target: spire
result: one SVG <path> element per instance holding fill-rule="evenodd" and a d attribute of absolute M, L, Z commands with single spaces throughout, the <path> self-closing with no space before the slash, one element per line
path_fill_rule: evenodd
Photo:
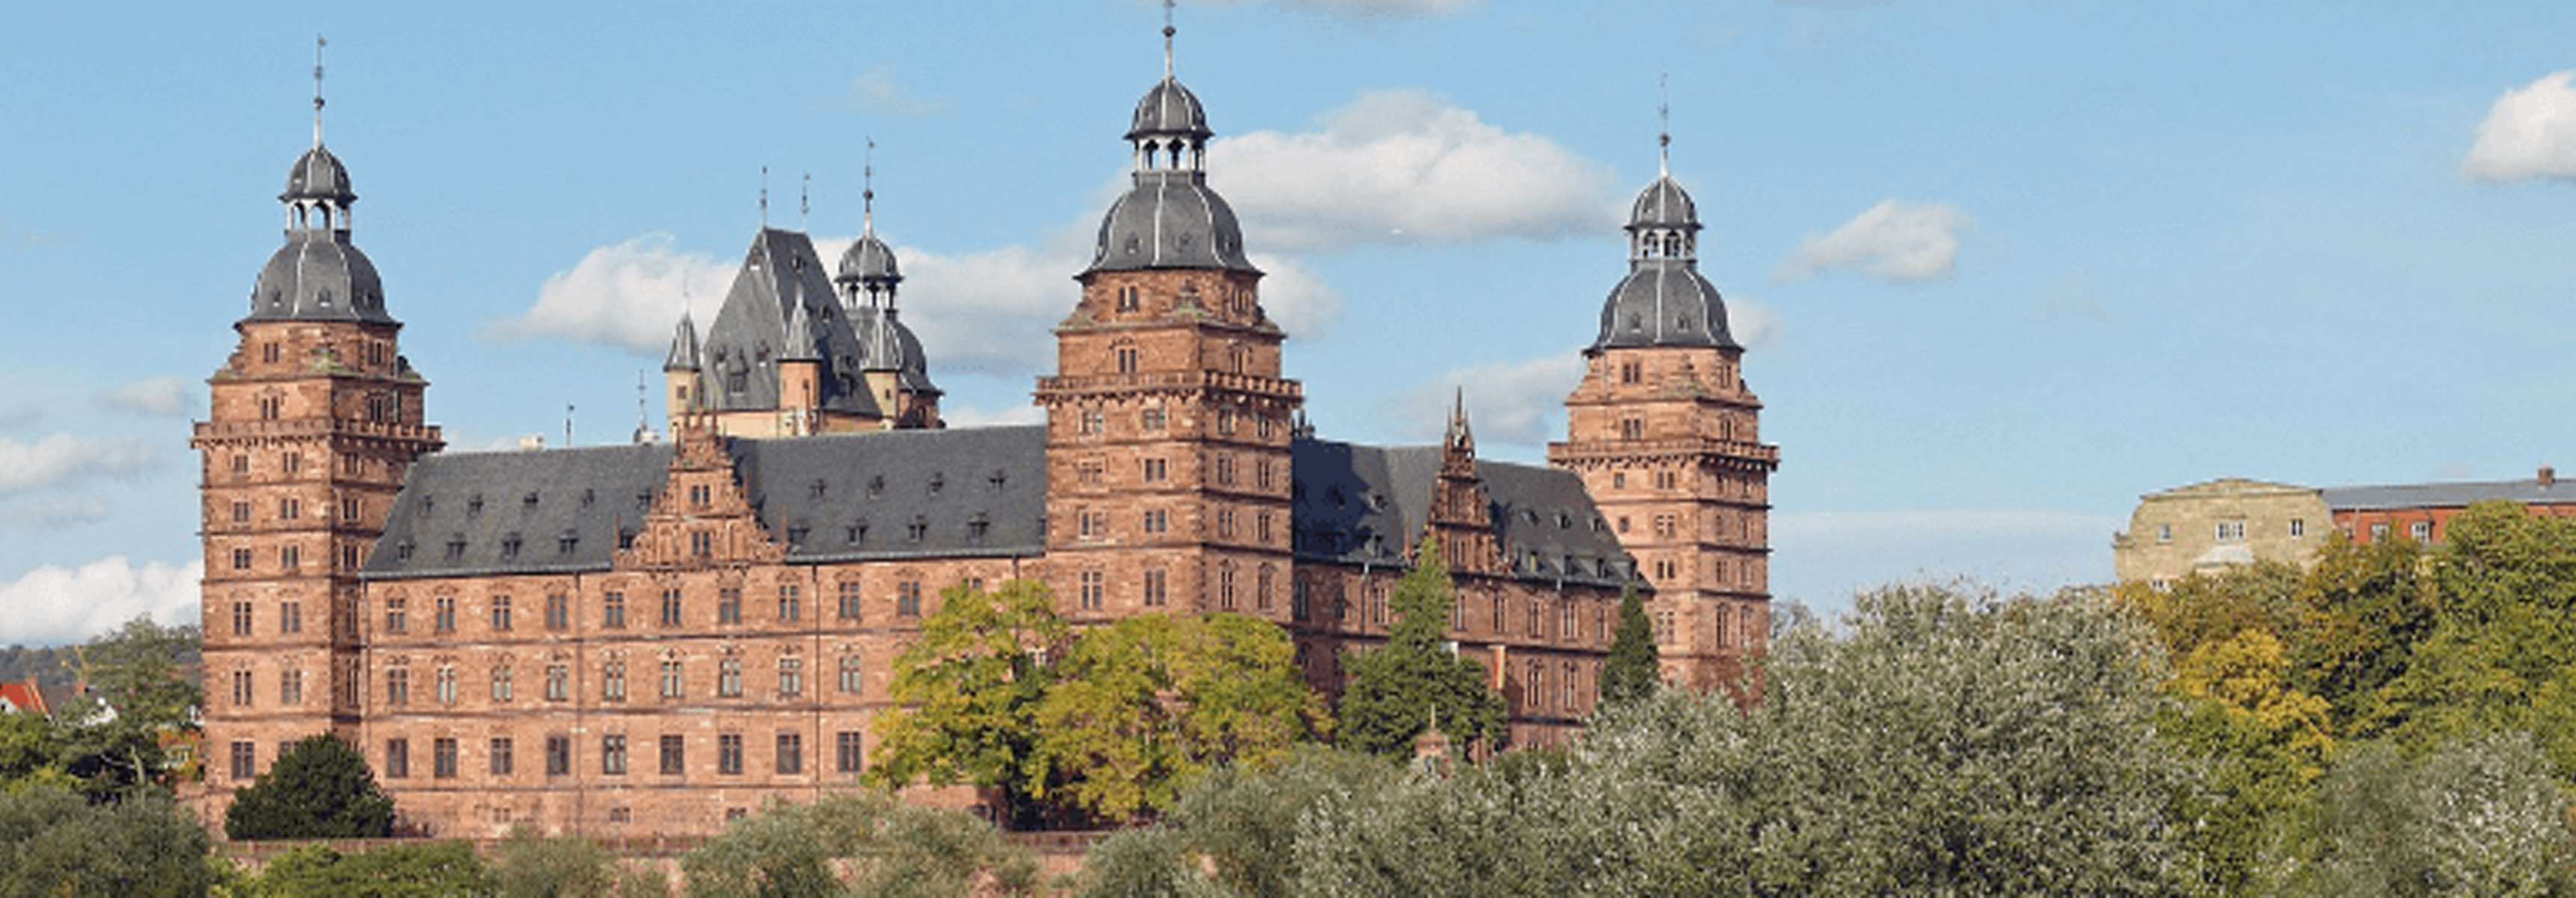
<path fill-rule="evenodd" d="M 866 150 L 863 167 L 863 235 L 873 235 L 873 150 L 875 145 L 871 136 L 866 139 Z"/>
<path fill-rule="evenodd" d="M 1467 413 L 1463 401 L 1463 384 L 1456 389 L 1452 413 L 1448 424 L 1444 442 L 1449 449 L 1462 450 L 1471 455 L 1473 454 L 1473 439 Z"/>
<path fill-rule="evenodd" d="M 801 174 L 799 212 L 800 210 L 800 230 L 810 230 L 810 172 Z"/>
<path fill-rule="evenodd" d="M 786 344 L 781 348 L 780 361 L 820 361 L 821 357 L 817 352 L 815 332 L 804 303 L 799 301 L 793 303 L 787 325 Z"/>
<path fill-rule="evenodd" d="M 1162 31 L 1165 42 L 1165 75 L 1167 79 L 1174 77 L 1174 38 L 1176 31 L 1173 22 L 1175 0 L 1163 0 L 1165 22 Z"/>
<path fill-rule="evenodd" d="M 768 167 L 764 164 L 760 169 L 760 183 L 758 203 L 759 208 L 760 226 L 765 230 L 767 226 L 766 215 L 768 204 L 767 187 Z"/>
<path fill-rule="evenodd" d="M 1659 177 L 1669 178 L 1669 146 L 1671 142 L 1669 126 L 1669 77 L 1668 73 L 1658 78 L 1662 96 L 1658 109 L 1659 119 Z"/>
<path fill-rule="evenodd" d="M 317 34 L 316 43 L 316 63 L 313 71 L 315 83 L 314 108 L 314 135 L 313 144 L 316 149 L 323 145 L 322 129 L 322 113 L 325 103 L 323 95 L 323 80 L 324 76 L 323 49 L 328 45 L 323 36 Z"/>
<path fill-rule="evenodd" d="M 686 310 L 676 327 L 671 349 L 666 359 L 664 370 L 668 372 L 695 372 L 701 370 L 699 339 L 690 314 Z"/>

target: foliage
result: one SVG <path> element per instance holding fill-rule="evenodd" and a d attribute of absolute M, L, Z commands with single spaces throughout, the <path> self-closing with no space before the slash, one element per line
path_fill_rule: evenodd
<path fill-rule="evenodd" d="M 1627 704 L 1649 695 L 1660 682 L 1660 669 L 1651 624 L 1635 584 L 1631 583 L 1623 590 L 1614 637 L 1599 679 L 1600 705 L 1606 706 Z"/>
<path fill-rule="evenodd" d="M 618 894 L 618 858 L 606 848 L 578 835 L 545 838 L 523 828 L 513 830 L 499 848 L 497 857 L 489 870 L 494 893 L 503 898 L 602 898 Z"/>
<path fill-rule="evenodd" d="M 433 898 L 437 896 L 482 896 L 492 894 L 492 885 L 470 843 L 458 840 L 391 845 L 348 855 L 319 844 L 299 846 L 273 859 L 261 874 L 245 884 L 245 893 L 270 898 Z"/>
<path fill-rule="evenodd" d="M 1293 746 L 1329 730 L 1330 718 L 1293 663 L 1293 645 L 1284 630 L 1268 622 L 1234 613 L 1202 616 L 1139 615 L 1084 633 L 1063 662 L 1036 715 L 1040 775 L 1032 777 L 1034 787 L 1060 781 L 1062 795 L 1097 815 L 1119 819 L 1145 809 L 1168 810 L 1182 787 L 1221 760 L 1263 767 Z"/>
<path fill-rule="evenodd" d="M 150 782 L 167 785 L 176 778 L 164 746 L 172 736 L 196 729 L 195 714 L 202 692 L 187 668 L 198 652 L 198 634 L 193 626 L 161 627 L 142 616 L 74 650 L 78 675 L 88 684 L 90 693 L 112 711 L 85 704 L 57 708 L 51 739 L 55 767 L 83 782 L 83 791 L 94 801 L 105 801 Z"/>
<path fill-rule="evenodd" d="M 1416 566 L 1396 584 L 1388 602 L 1396 617 L 1386 644 L 1374 650 L 1342 652 L 1341 663 L 1348 679 L 1337 709 L 1339 744 L 1360 751 L 1389 756 L 1411 752 L 1413 740 L 1437 720 L 1441 729 L 1460 745 L 1480 739 L 1499 745 L 1506 712 L 1501 698 L 1488 687 L 1489 677 L 1482 663 L 1458 656 L 1444 648 L 1442 639 L 1457 598 L 1435 540 L 1426 537 L 1418 550 Z"/>
<path fill-rule="evenodd" d="M 1006 842 L 995 828 L 962 811 L 906 805 L 878 792 L 838 794 L 804 806 L 773 802 L 760 813 L 733 822 L 724 833 L 681 858 L 690 896 L 913 896 L 1034 893 L 1039 878 L 1035 859 L 1027 850 Z"/>
<path fill-rule="evenodd" d="M 2382 690 L 2387 699 L 2378 722 L 2408 750 L 2419 752 L 2440 744 L 2484 733 L 2531 730 L 2541 693 L 2564 694 L 2576 685 L 2576 520 L 2533 514 L 2511 502 L 2478 503 L 2446 523 L 2445 541 L 2435 554 L 2430 579 L 2440 599 L 2431 631 L 2415 648 L 2411 664 Z M 2548 737 L 2564 758 L 2576 734 L 2554 733 Z M 2562 778 L 2576 774 L 2576 766 L 2561 764 Z"/>
<path fill-rule="evenodd" d="M 1036 768 L 1037 710 L 1055 676 L 1045 659 L 1062 656 L 1071 639 L 1070 627 L 1053 611 L 1051 593 L 1042 582 L 1012 579 L 990 593 L 964 583 L 943 591 L 941 608 L 924 620 L 919 637 L 896 658 L 891 694 L 900 706 L 875 718 L 880 748 L 870 776 L 881 785 L 901 786 L 922 778 L 935 785 L 969 784 L 1006 790 L 1016 803 L 1035 792 L 1027 787 L 1027 773 Z"/>
<path fill-rule="evenodd" d="M 2576 894 L 2576 835 L 2568 828 L 2569 797 L 2551 777 L 2547 761 L 2527 734 L 2511 733 L 2444 745 L 2413 765 L 2386 744 L 2365 745 L 2344 756 L 2323 782 L 2325 853 L 2304 887 L 2318 895 L 2469 896 Z"/>
<path fill-rule="evenodd" d="M 1815 626 L 1786 633 L 1765 661 L 1765 700 L 1745 710 L 1724 697 L 1667 692 L 1601 714 L 1569 759 L 1475 766 L 1448 780 L 1414 779 L 1374 794 L 1326 795 L 1304 819 L 1295 852 L 1300 894 L 1831 894 L 2176 893 L 2189 887 L 2194 872 L 2169 811 L 2172 795 L 2191 786 L 2191 770 L 2153 738 L 2160 672 L 2143 633 L 2096 598 L 2003 601 L 1947 589 L 1903 586 L 1863 595 L 1838 635 Z"/>
<path fill-rule="evenodd" d="M 253 785 L 239 789 L 225 819 L 228 837 L 239 840 L 321 838 L 372 838 L 390 835 L 394 809 L 391 799 L 379 788 L 362 755 L 345 743 L 329 735 L 315 735 L 293 743 Z"/>
<path fill-rule="evenodd" d="M 140 791 L 115 802 L 96 805 L 67 789 L 40 786 L 0 791 L 0 895 L 129 897 L 203 895 L 216 876 L 208 864 L 209 838 L 203 829 L 158 792 Z"/>
<path fill-rule="evenodd" d="M 1296 748 L 1274 769 L 1229 765 L 1212 770 L 1183 793 L 1175 809 L 1155 826 L 1124 831 L 1095 845 L 1073 890 L 1079 896 L 1286 896 L 1298 878 L 1294 851 L 1301 819 L 1326 796 L 1370 795 L 1399 780 L 1401 768 L 1377 756 L 1311 745 Z"/>

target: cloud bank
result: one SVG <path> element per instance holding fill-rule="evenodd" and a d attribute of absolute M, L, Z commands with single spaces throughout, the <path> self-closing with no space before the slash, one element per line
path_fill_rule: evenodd
<path fill-rule="evenodd" d="M 1585 374 L 1585 364 L 1580 354 L 1571 352 L 1518 362 L 1480 364 L 1443 373 L 1430 383 L 1382 401 L 1381 410 L 1394 434 L 1428 442 L 1443 435 L 1454 403 L 1463 389 L 1471 427 L 1481 446 L 1496 443 L 1543 447 L 1557 433 L 1563 401 Z"/>
<path fill-rule="evenodd" d="M 710 323 L 739 266 L 707 254 L 677 250 L 669 233 L 655 232 L 590 251 L 570 269 L 547 277 L 534 304 L 522 317 L 492 323 L 482 330 L 487 339 L 514 341 L 552 337 L 582 343 L 620 347 L 657 355 L 666 351 L 684 305 L 702 328 Z"/>
<path fill-rule="evenodd" d="M 103 439 L 56 433 L 30 443 L 0 436 L 0 497 L 46 488 L 93 476 L 126 476 L 147 470 L 159 460 L 158 444 L 132 437 Z"/>
<path fill-rule="evenodd" d="M 156 417 L 178 417 L 186 415 L 194 405 L 194 393 L 189 383 L 175 376 L 141 380 L 129 383 L 100 397 L 102 404 L 115 410 Z"/>
<path fill-rule="evenodd" d="M 1959 233 L 1972 225 L 1972 219 L 1957 207 L 1939 203 L 1914 203 L 1890 198 L 1880 202 L 1828 234 L 1808 236 L 1794 253 L 1771 276 L 1775 282 L 1793 280 L 1837 270 L 1850 270 L 1892 283 L 1945 279 L 1954 273 L 1959 247 Z"/>
<path fill-rule="evenodd" d="M 2576 71 L 2561 71 L 2504 94 L 2494 102 L 2485 120 L 2479 125 L 2474 144 L 2461 164 L 2463 174 L 2482 181 L 2503 182 L 2544 179 L 2576 181 L 2576 83 Z"/>
<path fill-rule="evenodd" d="M 199 583 L 204 569 L 199 561 L 176 564 L 157 562 L 134 563 L 122 556 L 112 556 L 71 569 L 49 565 L 34 569 L 13 582 L 0 583 L 0 605 L 12 613 L 0 617 L 0 644 L 54 645 L 76 643 L 105 632 L 137 616 L 146 615 L 165 625 L 197 622 L 199 615 Z"/>

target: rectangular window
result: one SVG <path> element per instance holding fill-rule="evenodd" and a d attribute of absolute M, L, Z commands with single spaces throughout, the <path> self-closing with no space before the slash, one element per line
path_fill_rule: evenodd
<path fill-rule="evenodd" d="M 492 629 L 496 631 L 508 631 L 512 629 L 512 598 L 506 594 L 496 594 L 491 597 L 490 613 Z"/>
<path fill-rule="evenodd" d="M 291 706 L 301 703 L 303 671 L 295 669 L 290 669 L 282 672 L 280 680 L 280 704 Z"/>
<path fill-rule="evenodd" d="M 255 778 L 255 743 L 248 741 L 235 741 L 230 744 L 230 769 L 231 777 L 236 780 L 247 781 Z"/>
<path fill-rule="evenodd" d="M 297 570 L 300 565 L 300 554 L 299 547 L 293 546 L 285 546 L 280 549 L 280 566 L 287 570 Z"/>
<path fill-rule="evenodd" d="M 232 700 L 235 705 L 241 707 L 250 707 L 254 702 L 254 685 L 253 672 L 246 670 L 239 670 L 232 673 Z"/>
<path fill-rule="evenodd" d="M 802 769 L 802 745 L 801 734 L 793 733 L 779 733 L 776 738 L 776 772 L 783 775 L 800 774 Z"/>
<path fill-rule="evenodd" d="M 660 695 L 666 699 L 676 699 L 682 697 L 682 662 L 677 659 L 662 661 L 661 670 Z"/>
<path fill-rule="evenodd" d="M 546 776 L 565 776 L 570 774 L 573 763 L 571 737 L 563 735 L 549 735 L 545 742 Z"/>
<path fill-rule="evenodd" d="M 252 636 L 254 625 L 254 605 L 247 601 L 236 601 L 232 608 L 232 635 L 241 636 Z"/>
<path fill-rule="evenodd" d="M 778 619 L 782 622 L 798 622 L 801 618 L 801 597 L 799 586 L 792 584 L 780 585 L 778 599 Z"/>
<path fill-rule="evenodd" d="M 399 597 L 389 597 L 384 602 L 385 630 L 395 634 L 405 632 L 407 623 L 406 600 Z"/>
<path fill-rule="evenodd" d="M 1148 568 L 1142 572 L 1142 603 L 1148 606 L 1163 606 L 1167 600 L 1166 571 L 1161 568 Z"/>
<path fill-rule="evenodd" d="M 905 581 L 898 584 L 897 613 L 900 618 L 917 618 L 921 616 L 921 584 L 917 581 Z"/>
<path fill-rule="evenodd" d="M 683 775 L 685 771 L 685 740 L 683 736 L 675 734 L 666 734 L 659 737 L 659 771 L 662 775 L 671 776 Z"/>
<path fill-rule="evenodd" d="M 234 548 L 231 554 L 231 560 L 232 568 L 238 570 L 247 570 L 253 566 L 253 550 L 246 548 Z"/>
<path fill-rule="evenodd" d="M 558 593 L 549 595 L 546 600 L 545 623 L 547 629 L 557 631 L 567 629 L 569 624 L 569 596 Z"/>
<path fill-rule="evenodd" d="M 2303 537 L 2305 532 L 2304 519 L 2291 519 L 2288 524 L 2288 535 L 2293 538 Z"/>
<path fill-rule="evenodd" d="M 847 774 L 855 774 L 862 770 L 864 757 L 863 752 L 863 733 L 856 731 L 841 731 L 836 734 L 836 772 Z"/>
<path fill-rule="evenodd" d="M 666 589 L 661 593 L 660 612 L 660 624 L 667 629 L 681 626 L 682 618 L 681 591 L 677 589 Z"/>
<path fill-rule="evenodd" d="M 1145 533 L 1152 534 L 1160 534 L 1168 531 L 1168 511 L 1159 509 L 1145 511 L 1142 518 L 1142 528 Z"/>
<path fill-rule="evenodd" d="M 603 596 L 602 613 L 602 627 L 621 630 L 626 624 L 626 606 L 625 597 L 622 591 L 609 591 Z"/>
<path fill-rule="evenodd" d="M 491 697 L 495 703 L 508 703 L 513 697 L 513 671 L 508 665 L 496 666 L 491 673 Z"/>
<path fill-rule="evenodd" d="M 729 733 L 718 735 L 718 773 L 725 775 L 739 775 L 743 770 L 743 741 L 741 735 Z"/>
<path fill-rule="evenodd" d="M 622 702 L 627 698 L 626 677 L 626 663 L 622 660 L 610 660 L 603 665 L 602 690 L 603 701 L 614 702 Z"/>
<path fill-rule="evenodd" d="M 838 605 L 839 617 L 844 620 L 855 621 L 861 619 L 863 606 L 861 584 L 856 581 L 845 581 L 838 585 Z"/>
<path fill-rule="evenodd" d="M 513 740 L 508 737 L 494 737 L 489 740 L 488 749 L 488 768 L 491 775 L 498 777 L 507 777 L 513 775 L 514 759 L 514 749 Z"/>
<path fill-rule="evenodd" d="M 1141 461 L 1141 469 L 1142 479 L 1146 482 L 1160 482 L 1166 480 L 1168 476 L 1168 467 L 1167 460 L 1160 458 L 1148 458 Z"/>
<path fill-rule="evenodd" d="M 727 587 L 719 590 L 719 623 L 727 625 L 739 624 L 741 619 L 741 592 L 739 588 Z"/>
<path fill-rule="evenodd" d="M 604 735 L 602 739 L 601 771 L 603 775 L 617 776 L 625 774 L 627 763 L 626 752 L 627 748 L 626 737 L 622 735 Z"/>
<path fill-rule="evenodd" d="M 855 695 L 863 694 L 864 689 L 864 673 L 861 656 L 854 654 L 841 656 L 839 663 L 838 689 L 842 694 Z"/>
<path fill-rule="evenodd" d="M 2243 542 L 2245 535 L 2245 523 L 2239 519 L 2235 521 L 2220 521 L 2215 524 L 2214 538 L 2219 543 L 2226 544 Z"/>
<path fill-rule="evenodd" d="M 452 779 L 456 777 L 458 765 L 458 743 L 456 739 L 448 737 L 441 737 L 433 740 L 433 777 L 437 779 Z"/>
<path fill-rule="evenodd" d="M 301 633 L 301 603 L 297 601 L 285 601 L 280 604 L 280 632 L 285 633 Z"/>
<path fill-rule="evenodd" d="M 2430 542 L 2433 525 L 2427 521 L 2417 521 L 2410 524 L 2410 537 L 2417 542 Z"/>
<path fill-rule="evenodd" d="M 434 605 L 434 628 L 436 632 L 445 633 L 454 632 L 456 625 L 456 602 L 454 596 L 442 595 L 435 598 Z"/>
<path fill-rule="evenodd" d="M 568 664 L 551 664 L 546 668 L 544 694 L 547 701 L 558 702 L 567 701 L 569 697 L 569 675 Z"/>
<path fill-rule="evenodd" d="M 1084 571 L 1079 576 L 1079 597 L 1080 607 L 1084 610 L 1099 610 L 1104 606 L 1103 596 L 1105 592 L 1105 575 L 1099 571 Z"/>
<path fill-rule="evenodd" d="M 231 515 L 233 523 L 249 523 L 251 514 L 251 505 L 246 502 L 234 502 L 231 506 Z"/>
<path fill-rule="evenodd" d="M 786 657 L 778 660 L 778 691 L 782 697 L 796 697 L 801 695 L 802 685 L 802 658 Z"/>
<path fill-rule="evenodd" d="M 434 686 L 437 702 L 442 705 L 452 705 L 456 700 L 457 694 L 455 669 L 451 666 L 440 666 L 435 673 Z"/>
<path fill-rule="evenodd" d="M 739 697 L 742 693 L 742 666 L 739 657 L 726 657 L 719 661 L 719 677 L 715 694 L 721 697 Z"/>
<path fill-rule="evenodd" d="M 408 670 L 403 668 L 388 669 L 386 676 L 386 700 L 388 705 L 399 706 L 408 704 Z"/>
<path fill-rule="evenodd" d="M 385 763 L 384 768 L 386 779 L 399 779 L 408 777 L 408 744 L 406 739 L 387 739 L 385 746 Z"/>

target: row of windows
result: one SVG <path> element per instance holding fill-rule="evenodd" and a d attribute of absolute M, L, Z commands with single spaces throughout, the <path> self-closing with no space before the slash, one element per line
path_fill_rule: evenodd
<path fill-rule="evenodd" d="M 775 694 L 782 698 L 800 697 L 805 693 L 805 659 L 790 655 L 775 660 Z M 623 659 L 610 659 L 601 663 L 600 693 L 603 701 L 622 702 L 628 697 L 628 665 Z M 738 656 L 719 657 L 715 694 L 718 698 L 739 698 L 745 695 L 744 664 Z M 657 696 L 664 699 L 684 699 L 687 680 L 684 660 L 665 659 L 658 662 Z M 838 656 L 836 690 L 845 696 L 865 693 L 865 669 L 861 655 L 848 653 Z M 547 702 L 569 701 L 571 697 L 571 671 L 569 663 L 544 664 L 540 696 Z M 485 679 L 492 702 L 507 703 L 517 699 L 516 668 L 506 663 L 488 668 Z M 442 664 L 432 672 L 433 696 L 438 705 L 455 704 L 462 688 L 460 667 Z M 411 670 L 406 667 L 391 667 L 384 672 L 384 695 L 387 705 L 402 706 L 411 703 Z M 234 671 L 234 704 L 245 707 L 251 706 L 252 671 Z M 286 674 L 294 678 L 300 695 L 300 671 Z"/>
<path fill-rule="evenodd" d="M 1221 436 L 1237 436 L 1241 429 L 1240 420 L 1247 417 L 1253 420 L 1255 433 L 1260 440 L 1266 442 L 1276 438 L 1281 425 L 1270 417 L 1241 414 L 1230 408 L 1220 408 L 1216 414 L 1216 433 Z M 1139 411 L 1138 427 L 1145 432 L 1158 432 L 1166 430 L 1170 423 L 1169 412 L 1160 406 L 1149 406 Z M 1107 430 L 1107 414 L 1098 410 L 1083 410 L 1075 417 L 1078 433 L 1089 435 L 1101 434 Z M 1132 369 L 1122 367 L 1121 373 L 1133 373 Z M 1122 355 L 1122 363 L 1131 361 Z"/>
<path fill-rule="evenodd" d="M 304 559 L 300 546 L 288 545 L 278 547 L 275 555 L 280 572 L 291 573 L 302 571 Z M 256 552 L 252 547 L 238 546 L 231 549 L 229 553 L 231 568 L 236 571 L 250 571 L 255 569 L 257 564 Z M 340 546 L 338 569 L 353 570 L 361 566 L 360 548 L 355 542 Z"/>
<path fill-rule="evenodd" d="M 777 590 L 770 620 L 779 623 L 797 623 L 806 620 L 808 610 L 800 584 L 781 584 Z M 688 626 L 685 593 L 679 589 L 662 589 L 655 607 L 657 625 L 667 628 Z M 851 581 L 838 584 L 834 612 L 842 622 L 865 619 L 864 596 L 860 582 Z M 619 630 L 628 627 L 629 600 L 625 590 L 612 590 L 601 594 L 600 626 Z M 510 632 L 518 625 L 514 598 L 510 594 L 493 593 L 487 601 L 490 631 Z M 434 632 L 446 633 L 458 630 L 459 608 L 457 596 L 440 594 L 431 600 L 430 626 Z M 545 597 L 542 625 L 546 630 L 568 630 L 572 623 L 572 597 L 556 592 Z M 721 587 L 717 592 L 716 611 L 719 624 L 736 625 L 744 622 L 745 599 L 739 587 Z M 382 599 L 383 629 L 390 633 L 407 633 L 411 624 L 409 599 L 401 595 Z M 896 584 L 895 613 L 903 619 L 921 616 L 921 582 L 909 579 Z M 981 580 L 970 580 L 968 584 L 980 588 Z"/>
<path fill-rule="evenodd" d="M 784 731 L 774 734 L 769 768 L 779 775 L 799 775 L 806 771 L 804 734 Z M 681 734 L 664 734 L 649 744 L 656 753 L 655 772 L 663 776 L 687 776 L 689 740 Z M 436 779 L 458 778 L 465 762 L 462 741 L 451 736 L 430 739 L 429 777 Z M 576 763 L 574 739 L 568 735 L 548 735 L 543 742 L 541 756 L 543 774 L 549 778 L 572 775 Z M 747 764 L 746 738 L 742 733 L 716 733 L 714 774 L 728 776 L 744 774 Z M 630 773 L 630 742 L 627 734 L 612 734 L 599 737 L 597 756 L 600 776 L 623 776 Z M 517 776 L 516 746 L 513 737 L 489 737 L 484 744 L 483 768 L 492 778 Z M 834 733 L 834 773 L 859 773 L 864 767 L 864 737 L 860 731 L 841 731 Z M 392 738 L 385 741 L 381 773 L 387 780 L 413 777 L 410 739 Z M 234 779 L 249 780 L 255 776 L 255 744 L 243 740 L 230 745 L 230 768 Z"/>
<path fill-rule="evenodd" d="M 1083 540 L 1100 540 L 1110 538 L 1115 518 L 1110 512 L 1085 508 L 1075 512 L 1076 535 Z M 1169 509 L 1148 509 L 1138 513 L 1138 529 L 1145 534 L 1168 534 L 1171 524 Z M 1239 529 L 1237 511 L 1229 507 L 1218 507 L 1212 517 L 1214 536 L 1219 539 L 1234 539 Z M 1253 515 L 1252 537 L 1255 544 L 1266 545 L 1272 542 L 1275 531 L 1273 514 L 1267 510 Z"/>
<path fill-rule="evenodd" d="M 1567 661 L 1555 666 L 1559 675 L 1552 691 L 1550 687 L 1550 663 L 1534 659 L 1527 664 L 1515 698 L 1523 711 L 1573 713 L 1580 711 L 1580 669 L 1575 662 Z"/>
<path fill-rule="evenodd" d="M 2213 525 L 2213 539 L 2220 544 L 2244 543 L 2248 535 L 2248 526 L 2246 521 L 2239 519 L 2217 521 Z M 2286 522 L 2284 531 L 2289 538 L 2303 538 L 2306 534 L 2305 519 L 2294 518 Z M 2158 524 L 2157 540 L 2160 544 L 2173 542 L 2173 523 Z"/>

